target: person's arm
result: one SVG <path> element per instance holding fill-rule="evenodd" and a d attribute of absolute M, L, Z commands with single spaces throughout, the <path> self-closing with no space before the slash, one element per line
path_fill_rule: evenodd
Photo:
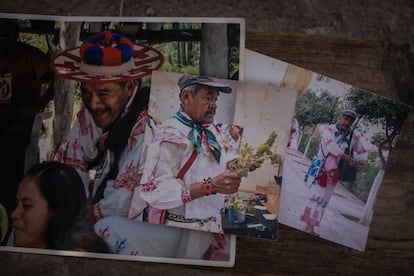
<path fill-rule="evenodd" d="M 183 204 L 183 202 L 189 201 L 193 198 L 190 196 L 196 196 L 196 192 L 192 195 L 191 194 L 188 186 L 184 185 L 183 181 L 177 178 L 178 173 L 181 168 L 181 160 L 188 160 L 189 157 L 184 156 L 186 145 L 169 142 L 157 142 L 150 145 L 148 149 L 147 159 L 144 168 L 143 176 L 141 180 L 140 188 L 141 196 L 149 205 L 159 209 L 169 209 L 177 207 Z"/>
<path fill-rule="evenodd" d="M 342 154 L 341 157 L 343 159 L 349 164 L 347 165 L 354 166 L 356 165 L 354 159 L 350 156 L 346 154 Z"/>
<path fill-rule="evenodd" d="M 341 157 L 344 153 L 336 142 L 335 137 L 335 130 L 330 126 L 328 127 L 323 131 L 322 136 L 321 142 L 322 144 L 321 146 L 324 152 L 323 153 L 325 158 L 328 154 L 329 154 L 336 157 Z"/>
<path fill-rule="evenodd" d="M 365 148 L 360 139 L 360 138 L 359 134 L 355 133 L 354 134 L 352 138 L 351 145 L 353 152 L 353 156 L 356 163 L 356 166 L 360 167 L 361 166 L 367 161 L 368 157 L 368 152 Z"/>
<path fill-rule="evenodd" d="M 26 66 L 30 66 L 31 70 L 39 85 L 41 85 L 41 89 L 39 91 L 35 91 L 36 97 L 29 103 L 23 106 L 19 111 L 20 117 L 24 119 L 25 118 L 30 118 L 44 109 L 49 102 L 53 99 L 54 91 L 54 74 L 50 67 L 50 60 L 49 56 L 44 53 L 40 50 L 34 47 L 26 48 L 31 54 L 31 62 Z"/>
<path fill-rule="evenodd" d="M 80 146 L 79 142 L 80 140 L 79 125 L 79 121 L 75 121 L 75 123 L 65 138 L 61 145 L 57 148 L 55 155 L 53 159 L 60 162 L 65 163 L 74 167 L 80 176 L 86 190 L 87 195 L 88 197 L 88 189 L 87 191 L 89 181 L 88 172 L 86 168 L 87 165 L 85 161 L 85 148 Z"/>
<path fill-rule="evenodd" d="M 233 172 L 225 171 L 211 178 L 206 179 L 206 180 L 194 183 L 190 185 L 191 198 L 194 200 L 201 197 L 216 193 L 227 194 L 231 194 L 237 192 L 240 185 L 241 177 L 239 173 Z"/>
<path fill-rule="evenodd" d="M 148 158 L 155 161 L 147 160 L 144 171 L 144 175 L 140 186 L 142 198 L 150 205 L 159 209 L 170 209 L 180 206 L 189 201 L 216 193 L 229 194 L 236 192 L 240 184 L 241 177 L 238 173 L 226 171 L 213 176 L 209 179 L 202 180 L 194 183 L 185 183 L 176 177 L 181 167 L 181 163 L 185 150 L 184 146 L 180 146 L 177 144 L 164 142 L 160 144 L 154 144 L 150 146 Z"/>

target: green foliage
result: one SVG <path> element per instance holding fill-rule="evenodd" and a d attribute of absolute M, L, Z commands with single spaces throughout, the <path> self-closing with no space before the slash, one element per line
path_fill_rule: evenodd
<path fill-rule="evenodd" d="M 298 121 L 301 126 L 314 126 L 320 123 L 333 123 L 338 117 L 340 113 L 339 108 L 339 101 L 337 97 L 331 95 L 328 90 L 323 90 L 318 96 L 315 91 L 309 90 L 305 93 L 304 93 L 298 97 L 295 108 L 296 112 L 296 117 Z"/>
<path fill-rule="evenodd" d="M 360 88 L 353 87 L 345 99 L 346 104 L 352 107 L 359 116 L 372 123 L 377 124 L 379 123 L 385 126 L 390 131 L 400 131 L 411 109 L 409 106 L 388 99 L 371 93 Z"/>
<path fill-rule="evenodd" d="M 411 109 L 410 107 L 405 105 L 371 93 L 361 89 L 353 87 L 345 99 L 346 106 L 351 106 L 360 118 L 372 124 L 380 124 L 384 130 L 384 135 L 382 136 L 376 135 L 373 141 L 378 146 L 380 154 L 380 159 L 384 168 L 386 165 L 386 161 L 382 151 L 387 150 L 391 151 L 395 142 L 394 139 L 398 136 Z"/>
<path fill-rule="evenodd" d="M 312 157 L 316 155 L 319 149 L 320 137 L 319 133 L 317 133 L 316 136 L 313 137 L 310 143 L 306 156 L 307 158 L 312 159 Z M 310 131 L 304 131 L 304 133 L 299 145 L 299 150 L 302 152 L 304 152 L 307 144 L 310 137 Z"/>
<path fill-rule="evenodd" d="M 276 165 L 280 160 L 279 156 L 278 156 L 274 147 L 275 142 L 278 134 L 274 131 L 269 134 L 269 135 L 265 142 L 254 149 L 250 144 L 246 143 L 242 143 L 239 152 L 239 156 L 236 162 L 229 163 L 229 170 L 245 174 L 249 171 L 253 171 L 261 166 L 265 160 L 270 160 L 272 165 Z"/>
<path fill-rule="evenodd" d="M 236 80 L 238 79 L 239 65 L 240 53 L 240 49 L 236 47 L 231 47 L 229 51 L 230 51 L 230 55 L 229 60 L 230 58 L 229 67 L 229 73 L 230 79 L 234 79 Z"/>
<path fill-rule="evenodd" d="M 387 139 L 385 133 L 381 132 L 377 133 L 375 133 L 371 138 L 371 144 L 375 145 L 377 147 L 381 146 L 380 145 L 385 143 Z M 384 150 L 388 150 L 391 148 L 389 148 L 386 143 L 383 147 Z"/>
<path fill-rule="evenodd" d="M 157 49 L 163 53 L 165 59 L 163 67 L 162 66 L 161 71 L 181 73 L 194 74 L 199 74 L 200 42 L 169 42 L 155 45 L 152 46 Z"/>
<path fill-rule="evenodd" d="M 378 152 L 371 152 L 369 155 L 368 160 L 357 174 L 357 178 L 353 184 L 347 182 L 341 183 L 358 198 L 365 203 L 366 203 L 374 180 L 381 168 L 381 163 L 378 157 Z"/>
<path fill-rule="evenodd" d="M 48 51 L 48 48 L 46 40 L 46 36 L 37 34 L 27 33 L 19 33 L 19 41 L 23 42 L 27 44 L 38 48 L 45 53 L 49 52 Z"/>

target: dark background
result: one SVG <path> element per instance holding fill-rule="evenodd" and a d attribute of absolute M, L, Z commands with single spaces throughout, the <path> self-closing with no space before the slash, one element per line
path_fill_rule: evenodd
<path fill-rule="evenodd" d="M 333 78 L 409 104 L 414 106 L 414 61 L 412 55 L 414 51 L 414 2 L 407 0 L 386 1 L 370 0 L 340 1 L 306 1 L 300 0 L 280 1 L 264 0 L 250 1 L 246 0 L 232 1 L 228 0 L 214 1 L 197 0 L 173 1 L 93 0 L 61 1 L 47 0 L 29 1 L 19 0 L 9 1 L 1 0 L 0 12 L 7 12 L 52 15 L 96 16 L 210 17 L 243 17 L 246 21 L 246 48 L 305 68 Z M 236 263 L 234 268 L 223 268 L 188 266 L 66 257 L 0 252 L 0 275 L 7 275 L 159 275 L 163 273 L 167 275 L 278 274 L 414 274 L 414 116 L 411 112 L 390 160 L 384 180 L 378 195 L 366 248 L 366 252 L 360 252 L 303 233 L 285 226 L 279 226 L 278 241 L 259 240 L 245 237 L 237 239 Z"/>

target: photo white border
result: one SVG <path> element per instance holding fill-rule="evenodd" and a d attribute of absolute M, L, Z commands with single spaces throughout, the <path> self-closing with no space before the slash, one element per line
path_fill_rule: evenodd
<path fill-rule="evenodd" d="M 0 18 L 9 19 L 44 20 L 56 21 L 79 22 L 85 21 L 92 22 L 135 22 L 178 23 L 211 23 L 240 24 L 240 35 L 239 74 L 239 81 L 244 78 L 245 21 L 244 18 L 198 17 L 148 17 L 102 16 L 67 16 L 47 15 L 8 13 L 0 13 Z M 196 259 L 172 258 L 158 257 L 125 255 L 105 253 L 97 253 L 73 251 L 46 249 L 6 246 L 0 246 L 0 252 L 10 252 L 25 253 L 49 255 L 92 258 L 118 260 L 163 263 L 220 267 L 233 267 L 235 263 L 236 247 L 236 235 L 230 235 L 230 249 L 229 253 L 230 259 L 226 261 L 204 260 Z"/>
<path fill-rule="evenodd" d="M 49 255 L 62 256 L 92 258 L 114 260 L 134 261 L 158 263 L 180 264 L 185 265 L 207 266 L 218 267 L 234 267 L 235 262 L 236 248 L 236 236 L 231 234 L 230 239 L 230 257 L 229 261 L 200 260 L 198 259 L 173 258 L 161 257 L 141 256 L 125 255 L 105 253 L 98 253 L 75 251 L 60 250 L 48 249 L 32 248 L 22 247 L 4 246 L 0 246 L 0 252 L 28 253 L 32 254 Z"/>
<path fill-rule="evenodd" d="M 0 18 L 35 20 L 43 20 L 77 22 L 85 21 L 92 22 L 138 22 L 161 23 L 212 23 L 235 24 L 240 24 L 240 43 L 239 47 L 240 51 L 239 58 L 239 81 L 243 81 L 245 75 L 244 71 L 245 63 L 245 33 L 246 29 L 245 24 L 245 19 L 232 17 L 227 18 L 221 17 L 136 17 L 114 16 L 69 16 L 47 15 L 28 14 L 8 13 L 0 13 Z"/>

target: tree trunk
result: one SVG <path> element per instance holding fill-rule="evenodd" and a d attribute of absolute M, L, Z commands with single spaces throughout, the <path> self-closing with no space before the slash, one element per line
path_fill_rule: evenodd
<path fill-rule="evenodd" d="M 76 83 L 75 81 L 59 77 L 55 78 L 54 109 L 55 113 L 53 123 L 53 135 L 51 145 L 53 155 L 58 146 L 62 143 L 64 138 L 67 134 L 71 127 L 73 112 L 73 107 Z M 78 46 L 81 23 L 79 22 L 62 22 L 59 37 L 59 49 L 61 51 Z"/>
<path fill-rule="evenodd" d="M 374 179 L 372 187 L 371 187 L 369 195 L 367 201 L 365 205 L 364 210 L 359 222 L 360 223 L 364 225 L 369 226 L 372 218 L 374 204 L 380 187 L 386 170 L 382 169 L 377 173 L 377 175 Z"/>
<path fill-rule="evenodd" d="M 317 127 L 316 125 L 312 130 L 311 134 L 306 145 L 304 152 L 303 151 L 302 161 L 306 158 L 307 154 L 307 153 L 309 149 L 310 144 L 313 138 L 313 136 Z"/>
<path fill-rule="evenodd" d="M 203 75 L 220 78 L 228 78 L 229 71 L 228 67 L 228 49 L 227 28 L 226 24 L 203 23 L 202 26 L 202 36 L 200 48 L 200 74 Z"/>

